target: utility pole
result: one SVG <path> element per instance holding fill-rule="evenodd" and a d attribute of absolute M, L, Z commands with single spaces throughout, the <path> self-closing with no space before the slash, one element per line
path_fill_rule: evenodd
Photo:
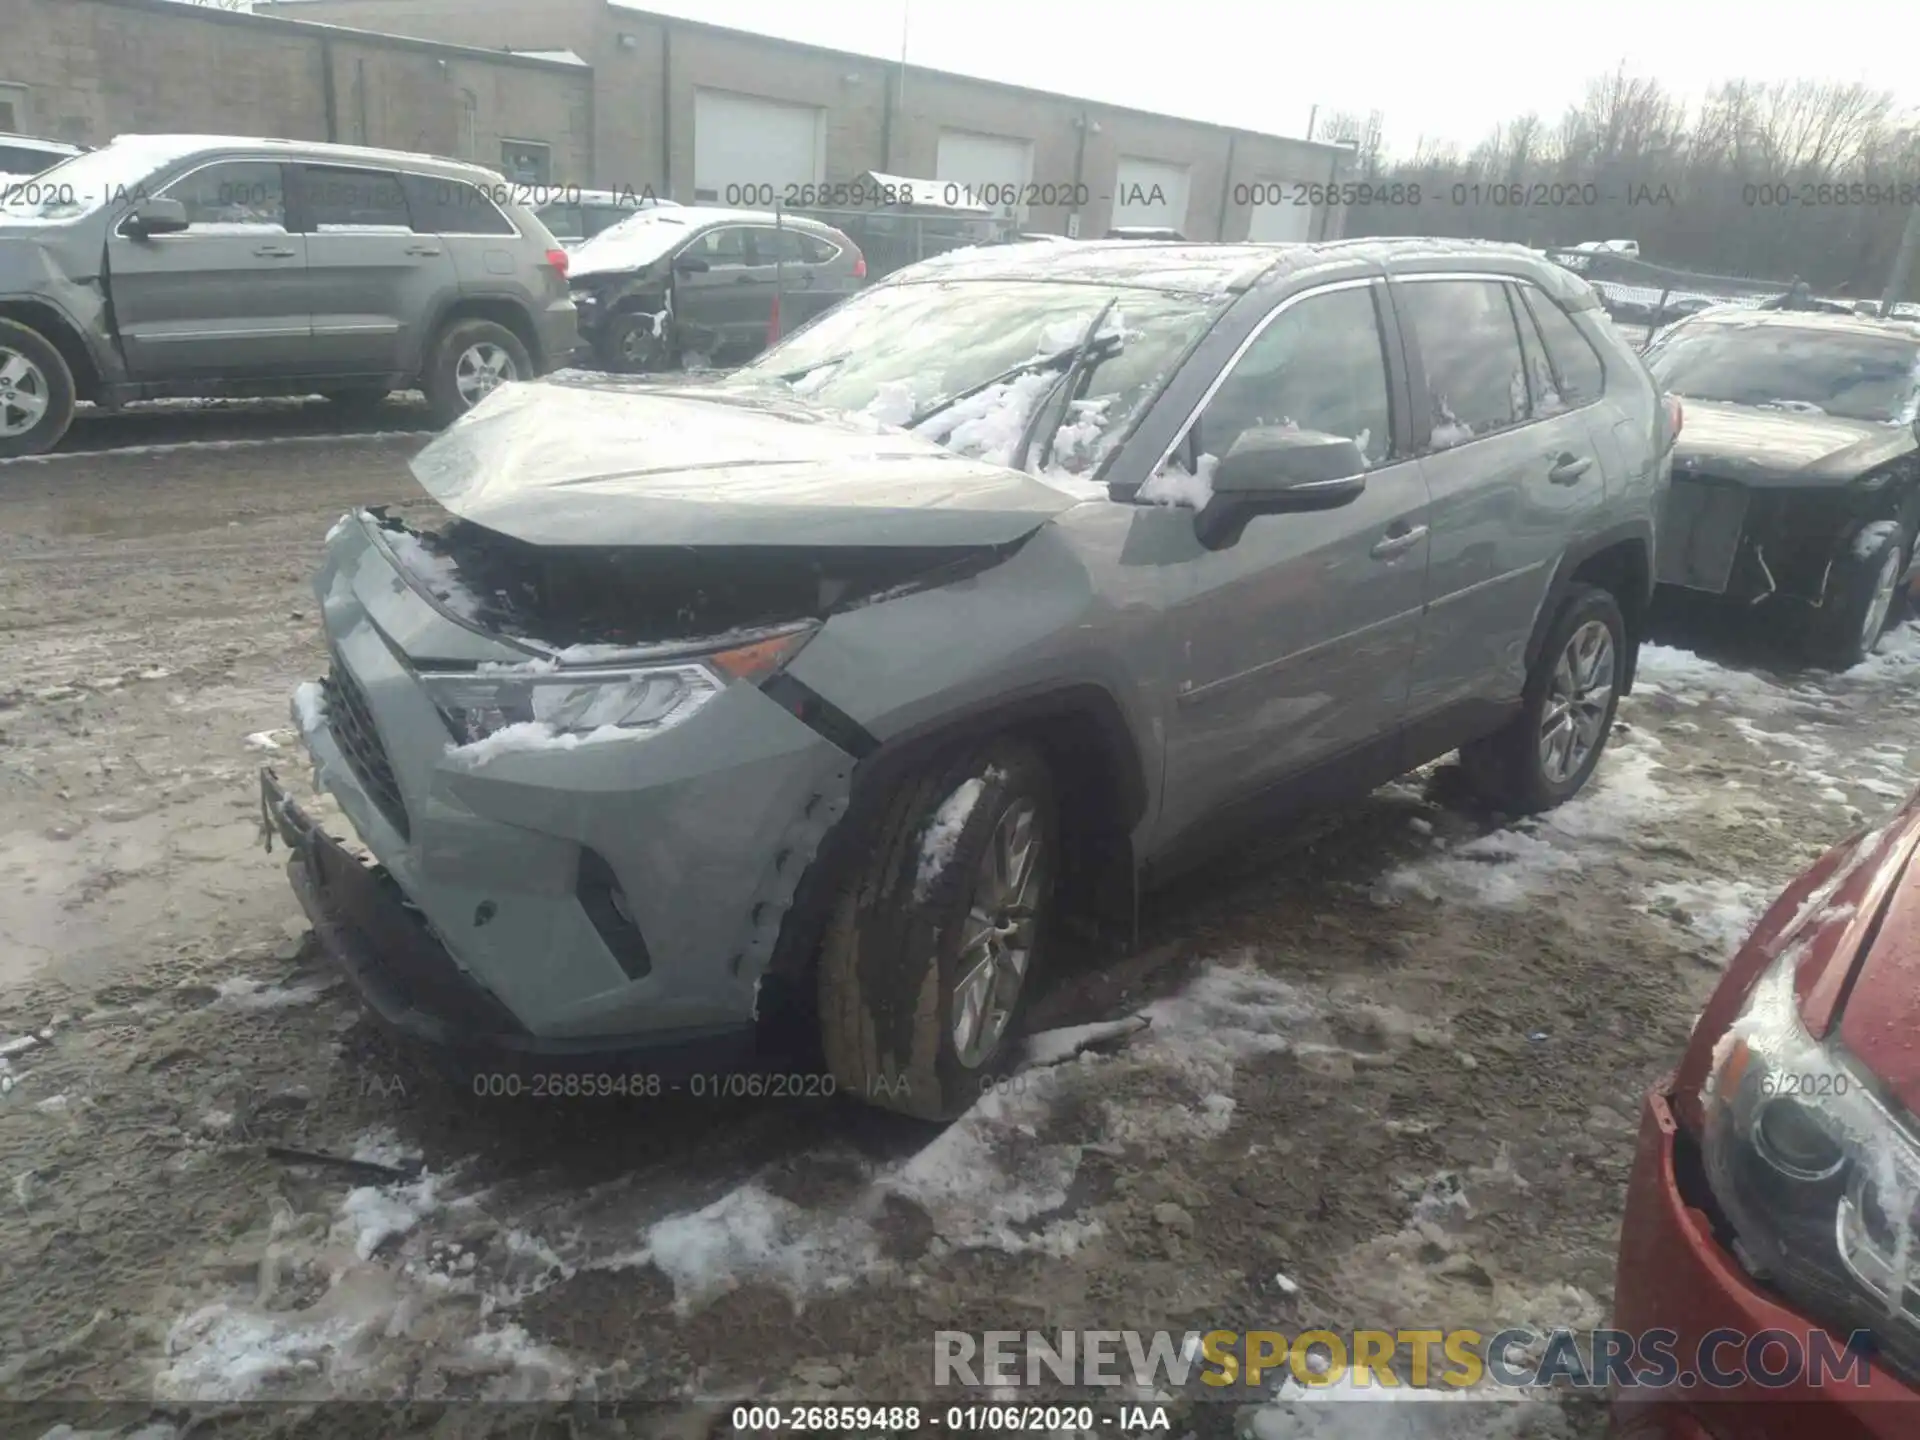
<path fill-rule="evenodd" d="M 1905 298 L 1917 251 L 1920 247 L 1920 204 L 1910 209 L 1880 308 L 1881 318 L 1889 316 L 1894 305 Z"/>
<path fill-rule="evenodd" d="M 902 22 L 900 56 L 897 81 L 896 105 L 904 122 L 904 105 L 910 22 L 911 0 L 902 0 Z"/>

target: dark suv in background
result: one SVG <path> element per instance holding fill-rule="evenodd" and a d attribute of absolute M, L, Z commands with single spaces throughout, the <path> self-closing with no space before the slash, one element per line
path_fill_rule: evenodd
<path fill-rule="evenodd" d="M 59 443 L 81 399 L 107 405 L 167 396 L 322 394 L 347 404 L 370 404 L 393 390 L 419 385 L 440 424 L 454 420 L 503 380 L 529 379 L 569 358 L 578 341 L 565 252 L 496 172 L 416 154 L 301 142 L 180 135 L 127 136 L 47 170 L 0 203 L 0 456 L 40 453 Z"/>

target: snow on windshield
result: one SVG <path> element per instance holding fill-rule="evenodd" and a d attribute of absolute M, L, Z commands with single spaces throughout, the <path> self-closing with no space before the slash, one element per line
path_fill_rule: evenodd
<path fill-rule="evenodd" d="M 573 251 L 568 272 L 572 275 L 611 273 L 643 269 L 663 258 L 688 238 L 693 228 L 686 219 L 672 214 L 649 210 L 635 215 L 587 240 Z"/>
<path fill-rule="evenodd" d="M 0 208 L 9 219 L 58 221 L 77 218 L 110 203 L 127 207 L 146 197 L 143 182 L 170 163 L 207 147 L 205 141 L 191 136 L 126 136 L 117 138 L 101 149 L 71 158 L 33 178 L 34 183 L 15 192 Z"/>

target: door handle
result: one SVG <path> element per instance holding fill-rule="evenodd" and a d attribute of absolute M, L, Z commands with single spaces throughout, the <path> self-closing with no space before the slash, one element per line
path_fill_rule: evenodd
<path fill-rule="evenodd" d="M 257 258 L 295 258 L 297 253 L 294 249 L 276 246 L 262 246 L 255 249 L 253 253 Z"/>
<path fill-rule="evenodd" d="M 1569 453 L 1564 453 L 1558 457 L 1548 473 L 1549 482 L 1559 485 L 1570 485 L 1579 481 L 1591 467 L 1593 459 L 1589 456 L 1577 457 Z"/>
<path fill-rule="evenodd" d="M 1429 527 L 1423 524 L 1416 526 L 1391 531 L 1382 539 L 1372 546 L 1369 553 L 1374 558 L 1391 559 L 1415 547 L 1427 536 Z"/>
<path fill-rule="evenodd" d="M 415 245 L 407 248 L 405 252 L 408 256 L 436 257 L 442 254 L 441 248 L 437 246 Z"/>

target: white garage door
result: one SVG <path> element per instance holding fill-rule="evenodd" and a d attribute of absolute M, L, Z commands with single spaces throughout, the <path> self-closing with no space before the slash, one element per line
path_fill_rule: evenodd
<path fill-rule="evenodd" d="M 1167 228 L 1186 233 L 1190 178 L 1187 167 L 1156 161 L 1123 157 L 1119 160 L 1110 225 L 1114 227 L 1140 227 Z"/>
<path fill-rule="evenodd" d="M 1301 188 L 1295 182 L 1260 182 L 1250 187 L 1256 194 L 1274 197 L 1263 203 L 1255 203 L 1250 211 L 1249 241 L 1276 243 L 1301 242 L 1311 239 L 1315 210 L 1311 205 L 1293 203 Z"/>
<path fill-rule="evenodd" d="M 1025 217 L 1026 207 L 1020 203 L 1032 178 L 1032 143 L 1028 140 L 959 131 L 943 131 L 939 137 L 936 160 L 936 180 L 969 186 L 980 203 L 990 205 L 998 215 L 1019 220 Z"/>
<path fill-rule="evenodd" d="M 748 208 L 768 208 L 792 186 L 816 184 L 824 178 L 823 112 L 814 107 L 794 105 L 729 92 L 701 89 L 695 93 L 694 140 L 695 201 Z"/>

